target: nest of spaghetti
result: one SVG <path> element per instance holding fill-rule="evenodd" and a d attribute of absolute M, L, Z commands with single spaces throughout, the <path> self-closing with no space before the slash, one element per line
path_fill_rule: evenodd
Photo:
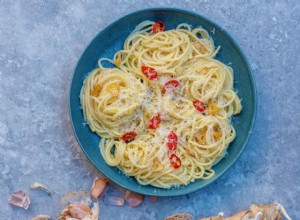
<path fill-rule="evenodd" d="M 229 67 L 214 58 L 220 48 L 215 46 L 207 31 L 201 28 L 193 28 L 187 24 L 180 24 L 176 29 L 165 31 L 163 22 L 158 23 L 146 21 L 138 25 L 125 41 L 122 49 L 116 52 L 113 59 L 101 58 L 99 62 L 99 67 L 90 73 L 85 80 L 81 92 L 80 99 L 85 119 L 92 131 L 102 137 L 99 145 L 102 156 L 108 165 L 117 167 L 127 175 L 135 177 L 140 184 L 166 188 L 174 186 L 186 185 L 198 179 L 208 179 L 214 176 L 213 166 L 225 156 L 229 145 L 237 135 L 231 123 L 232 116 L 240 113 L 242 107 L 239 98 L 233 88 L 233 70 Z M 101 63 L 106 60 L 114 64 L 115 68 L 104 68 Z"/>

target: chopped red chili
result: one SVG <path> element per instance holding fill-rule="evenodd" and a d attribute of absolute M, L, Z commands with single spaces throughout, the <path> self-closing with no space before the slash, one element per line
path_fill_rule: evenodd
<path fill-rule="evenodd" d="M 198 100 L 195 100 L 194 102 L 193 100 L 193 104 L 196 109 L 201 112 L 204 112 L 206 108 L 206 105 L 202 102 Z"/>
<path fill-rule="evenodd" d="M 178 87 L 180 83 L 178 82 L 180 81 L 175 80 L 171 80 L 166 83 L 165 84 L 162 91 L 164 92 L 162 93 L 168 92 L 172 92 L 174 91 L 176 87 Z"/>
<path fill-rule="evenodd" d="M 181 165 L 181 159 L 177 156 L 175 154 L 171 154 L 169 158 L 170 160 L 171 165 L 176 169 L 178 169 Z"/>
<path fill-rule="evenodd" d="M 168 136 L 168 146 L 169 150 L 176 150 L 178 141 L 178 138 L 175 132 L 173 131 L 172 130 Z"/>
<path fill-rule="evenodd" d="M 130 141 L 134 139 L 137 135 L 137 133 L 133 131 L 129 131 L 131 132 L 127 132 L 123 134 L 122 139 L 122 140 L 126 141 Z"/>
<path fill-rule="evenodd" d="M 157 71 L 153 68 L 151 67 L 146 66 L 142 66 L 141 69 L 142 73 L 150 80 L 156 79 L 158 75 Z"/>
<path fill-rule="evenodd" d="M 160 114 L 157 114 L 155 115 L 150 119 L 149 126 L 150 129 L 157 129 L 159 126 L 161 122 Z"/>
<path fill-rule="evenodd" d="M 156 33 L 163 32 L 165 28 L 165 23 L 161 21 L 159 21 L 155 23 L 152 27 L 153 33 L 156 34 Z"/>

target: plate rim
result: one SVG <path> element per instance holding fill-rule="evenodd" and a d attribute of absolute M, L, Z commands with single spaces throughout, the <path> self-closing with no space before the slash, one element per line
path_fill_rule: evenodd
<path fill-rule="evenodd" d="M 103 28 L 98 31 L 98 32 L 89 42 L 84 48 L 77 60 L 75 67 L 73 71 L 69 86 L 68 99 L 68 113 L 69 119 L 71 123 L 73 132 L 78 144 L 85 155 L 95 168 L 108 179 L 122 187 L 131 191 L 141 194 L 152 196 L 166 197 L 175 196 L 186 195 L 205 188 L 227 172 L 240 157 L 248 143 L 252 133 L 256 119 L 257 111 L 257 89 L 252 70 L 249 62 L 247 57 L 233 36 L 224 28 L 213 21 L 207 18 L 201 14 L 184 9 L 173 7 L 152 7 L 134 11 L 124 15 L 115 20 Z M 222 31 L 237 50 L 241 59 L 245 64 L 247 72 L 249 72 L 250 83 L 253 90 L 252 98 L 253 104 L 253 116 L 250 123 L 249 131 L 245 140 L 240 150 L 235 158 L 228 163 L 227 167 L 222 170 L 216 177 L 209 180 L 199 187 L 189 189 L 188 185 L 181 190 L 167 189 L 163 189 L 163 191 L 159 188 L 152 186 L 155 189 L 160 189 L 159 195 L 156 193 L 147 192 L 145 193 L 139 191 L 139 188 L 135 188 L 129 187 L 121 183 L 110 178 L 99 169 L 90 157 L 81 143 L 75 130 L 75 126 L 73 120 L 71 108 L 71 91 L 73 83 L 76 70 L 83 55 L 93 42 L 98 38 L 101 33 L 106 31 L 116 24 L 122 20 L 140 13 L 148 12 L 150 11 L 162 11 L 177 12 L 194 16 L 212 25 Z"/>

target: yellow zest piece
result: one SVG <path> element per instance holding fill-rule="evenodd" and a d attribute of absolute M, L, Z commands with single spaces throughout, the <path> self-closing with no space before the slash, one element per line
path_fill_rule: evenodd
<path fill-rule="evenodd" d="M 107 86 L 107 90 L 113 97 L 117 97 L 119 95 L 120 91 L 120 85 L 116 83 L 113 83 Z"/>
<path fill-rule="evenodd" d="M 201 129 L 199 133 L 197 133 L 195 137 L 198 143 L 202 144 L 202 145 L 206 144 L 206 137 L 207 127 L 206 127 L 202 129 Z"/>
<path fill-rule="evenodd" d="M 200 51 L 200 53 L 204 54 L 205 52 L 206 54 L 207 50 L 205 46 L 199 42 L 197 41 L 195 44 L 196 49 Z"/>
<path fill-rule="evenodd" d="M 222 135 L 223 134 L 219 131 L 213 131 L 213 136 L 215 140 L 218 140 Z"/>
<path fill-rule="evenodd" d="M 185 148 L 185 150 L 189 156 L 190 156 L 194 157 L 195 155 L 195 153 L 191 151 L 187 148 Z"/>
<path fill-rule="evenodd" d="M 202 68 L 198 73 L 201 74 L 207 73 L 209 70 L 209 68 L 207 67 Z"/>
<path fill-rule="evenodd" d="M 153 161 L 153 164 L 151 168 L 149 169 L 154 172 L 158 172 L 164 169 L 164 165 L 161 164 L 157 158 L 156 157 Z"/>
<path fill-rule="evenodd" d="M 121 55 L 122 54 L 118 53 L 116 58 L 115 63 L 116 66 L 120 66 L 122 61 L 121 56 Z"/>
<path fill-rule="evenodd" d="M 219 109 L 216 104 L 211 101 L 209 101 L 208 111 L 209 115 L 216 115 L 218 113 Z"/>
<path fill-rule="evenodd" d="M 206 47 L 202 44 L 200 44 L 200 52 L 203 54 L 207 52 L 207 51 Z"/>
<path fill-rule="evenodd" d="M 209 69 L 208 67 L 205 67 L 201 70 L 205 73 L 207 73 Z"/>
<path fill-rule="evenodd" d="M 102 90 L 102 86 L 100 84 L 96 84 L 92 92 L 92 96 L 98 97 L 100 94 Z"/>
<path fill-rule="evenodd" d="M 221 129 L 219 125 L 215 126 L 214 125 L 213 132 L 213 138 L 216 140 L 220 139 L 222 136 L 222 134 Z"/>

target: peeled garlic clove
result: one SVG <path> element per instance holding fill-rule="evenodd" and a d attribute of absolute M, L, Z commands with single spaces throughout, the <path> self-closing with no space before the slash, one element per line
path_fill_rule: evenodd
<path fill-rule="evenodd" d="M 46 188 L 43 184 L 36 182 L 34 182 L 31 186 L 32 189 L 42 190 L 46 192 L 50 197 L 51 193 L 47 188 L 47 186 Z"/>
<path fill-rule="evenodd" d="M 155 203 L 158 199 L 158 197 L 154 196 L 150 196 L 150 199 L 151 203 Z"/>
<path fill-rule="evenodd" d="M 107 188 L 108 187 L 108 183 L 107 180 L 106 180 L 102 178 L 98 178 L 94 180 L 91 190 L 90 195 L 91 193 L 91 197 L 96 199 L 102 196 Z"/>
<path fill-rule="evenodd" d="M 125 194 L 125 199 L 129 205 L 130 207 L 134 208 L 140 205 L 144 200 L 145 196 L 131 191 L 127 190 Z"/>
<path fill-rule="evenodd" d="M 106 205 L 113 206 L 123 206 L 124 204 L 124 198 L 118 197 L 109 196 L 105 196 L 104 198 L 104 202 Z"/>
<path fill-rule="evenodd" d="M 194 217 L 190 214 L 175 214 L 170 216 L 169 216 L 164 219 L 166 220 L 190 220 Z"/>
<path fill-rule="evenodd" d="M 39 215 L 37 216 L 36 216 L 30 220 L 51 220 L 51 217 L 47 215 Z"/>
<path fill-rule="evenodd" d="M 17 207 L 20 207 L 25 209 L 26 211 L 29 208 L 30 204 L 30 200 L 26 193 L 20 190 L 15 192 L 14 192 L 10 198 L 8 199 L 8 203 L 9 203 Z"/>

